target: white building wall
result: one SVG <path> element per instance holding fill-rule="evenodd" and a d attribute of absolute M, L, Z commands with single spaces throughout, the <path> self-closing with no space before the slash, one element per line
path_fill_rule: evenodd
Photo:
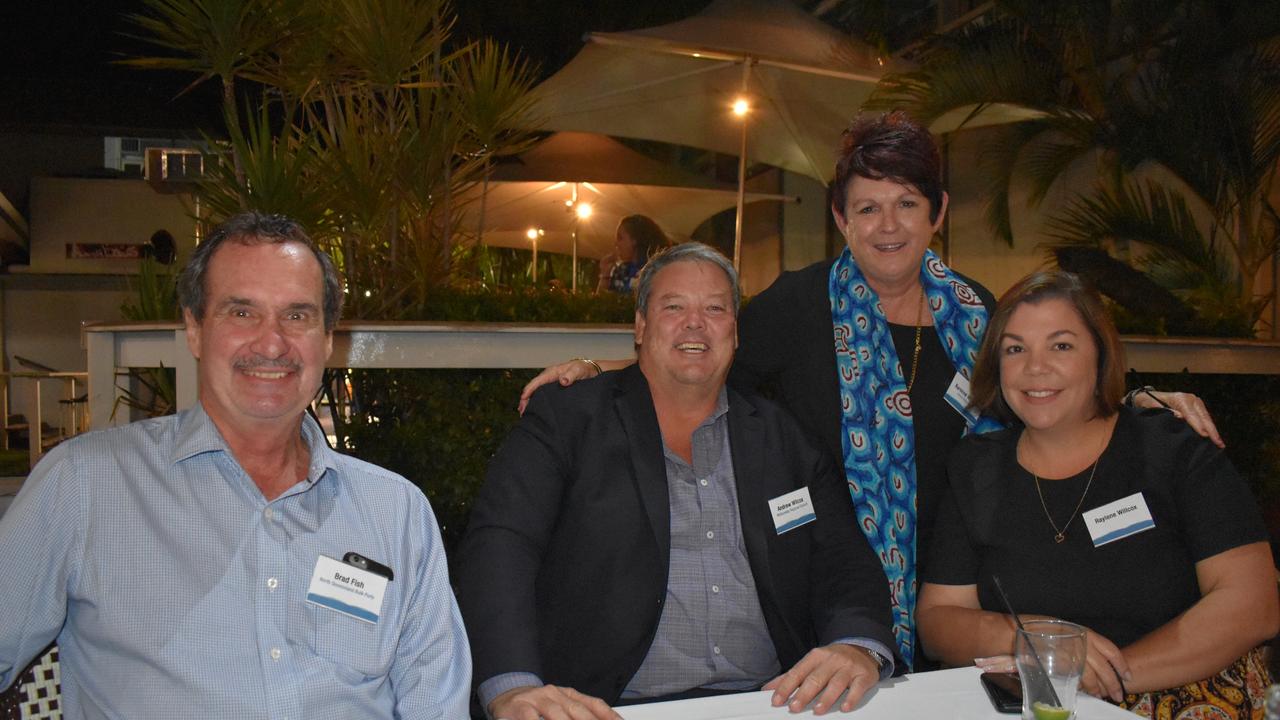
<path fill-rule="evenodd" d="M 129 280 L 137 273 L 138 260 L 67 258 L 69 243 L 111 243 L 145 245 L 156 230 L 166 229 L 174 236 L 179 254 L 174 269 L 182 267 L 194 246 L 195 225 L 183 195 L 158 193 L 144 181 L 133 179 L 100 179 L 32 177 L 30 203 L 31 265 L 11 267 L 11 274 L 0 276 L 0 290 L 3 294 L 2 328 L 5 368 L 11 371 L 24 370 L 14 359 L 15 354 L 61 371 L 85 371 L 87 362 L 79 331 L 83 323 L 121 321 L 120 306 L 135 295 Z M 31 380 L 10 380 L 10 412 L 30 416 Z M 58 426 L 61 392 L 57 383 L 47 381 L 42 384 L 42 409 L 48 424 Z"/>
<path fill-rule="evenodd" d="M 179 254 L 177 266 L 181 267 L 194 245 L 195 223 L 185 195 L 160 194 L 143 180 L 127 179 L 40 178 L 31 180 L 30 220 L 32 245 L 30 273 L 51 273 L 134 274 L 138 268 L 138 261 L 115 259 L 68 259 L 68 246 L 75 243 L 145 244 L 155 231 L 166 229 L 175 237 Z"/>

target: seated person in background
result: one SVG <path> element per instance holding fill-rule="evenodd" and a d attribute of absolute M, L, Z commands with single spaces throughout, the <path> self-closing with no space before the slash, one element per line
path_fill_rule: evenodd
<path fill-rule="evenodd" d="M 1169 414 L 1121 407 L 1124 360 L 1119 338 L 1097 295 L 1069 272 L 1034 273 L 1011 288 L 999 302 L 976 362 L 970 406 L 1012 425 L 1007 430 L 967 438 L 951 455 L 948 469 L 952 495 L 941 510 L 927 561 L 917 617 L 926 652 L 954 666 L 1013 651 L 1015 626 L 992 583 L 997 576 L 1020 616 L 1062 618 L 1088 627 L 1088 661 L 1081 687 L 1149 717 L 1157 706 L 1166 718 L 1199 704 L 1240 718 L 1261 717 L 1262 694 L 1271 682 L 1256 646 L 1275 635 L 1280 620 L 1272 555 L 1258 509 L 1246 486 L 1221 451 Z"/>
<path fill-rule="evenodd" d="M 633 292 L 635 280 L 640 270 L 650 257 L 668 246 L 669 240 L 655 221 L 645 215 L 636 214 L 623 217 L 616 230 L 615 252 L 600 259 L 597 292 L 610 291 L 627 294 Z"/>
<path fill-rule="evenodd" d="M 174 415 L 80 435 L 58 446 L 34 469 L 0 526 L 0 689 L 55 637 L 60 649 L 63 712 L 67 718 L 460 718 L 467 713 L 471 669 L 466 642 L 434 516 L 422 492 L 400 476 L 330 450 L 321 427 L 304 412 L 319 387 L 342 305 L 343 286 L 332 262 L 296 222 L 280 216 L 246 213 L 227 220 L 198 246 L 178 282 L 188 345 L 198 362 L 198 405 Z"/>
<path fill-rule="evenodd" d="M 607 705 L 724 692 L 774 688 L 773 703 L 798 710 L 816 698 L 815 712 L 825 714 L 848 689 L 841 710 L 850 711 L 866 690 L 894 670 L 889 611 L 881 566 L 855 524 L 844 481 L 826 455 L 808 442 L 799 427 L 772 403 L 725 388 L 725 379 L 735 351 L 739 287 L 731 263 L 706 245 L 689 242 L 657 256 L 640 273 L 635 324 L 638 365 L 566 388 L 551 385 L 535 394 L 520 422 L 492 460 L 460 550 L 459 600 L 471 637 L 479 702 L 493 718 L 617 718 Z"/>

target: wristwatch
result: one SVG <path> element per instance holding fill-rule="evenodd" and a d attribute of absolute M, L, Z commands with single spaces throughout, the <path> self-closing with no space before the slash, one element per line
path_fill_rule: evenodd
<path fill-rule="evenodd" d="M 873 649 L 859 645 L 853 645 L 868 655 L 877 665 L 877 670 L 882 673 L 884 669 L 889 663 L 889 660 Z"/>

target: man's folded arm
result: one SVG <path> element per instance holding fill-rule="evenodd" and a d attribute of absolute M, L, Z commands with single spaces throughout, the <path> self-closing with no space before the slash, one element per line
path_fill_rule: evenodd
<path fill-rule="evenodd" d="M 832 644 L 844 644 L 859 647 L 873 652 L 883 663 L 880 668 L 880 679 L 884 680 L 892 676 L 897 665 L 893 651 L 881 642 L 870 638 L 842 638 L 837 640 Z"/>
<path fill-rule="evenodd" d="M 419 579 L 408 605 L 406 619 L 390 674 L 396 697 L 396 717 L 467 717 L 471 686 L 471 657 L 463 622 L 448 580 L 448 568 L 438 527 L 428 503 L 423 498 L 417 519 L 409 531 L 418 533 L 424 552 L 416 574 Z"/>
<path fill-rule="evenodd" d="M 871 649 L 897 664 L 886 577 L 878 558 L 858 526 L 846 483 L 826 454 L 815 451 L 810 486 L 816 514 L 811 577 L 812 584 L 811 606 L 819 644 L 824 645 L 850 638 L 860 640 L 854 644 Z"/>
<path fill-rule="evenodd" d="M 529 687 L 540 687 L 545 684 L 536 674 L 523 672 L 508 672 L 486 679 L 480 682 L 477 689 L 477 697 L 481 706 L 489 717 L 489 708 L 494 699 L 507 692 L 518 688 Z"/>
<path fill-rule="evenodd" d="M 460 549 L 458 598 L 470 637 L 476 684 L 509 673 L 525 673 L 537 678 L 543 670 L 539 653 L 535 586 L 543 556 L 555 526 L 564 483 L 560 444 L 555 432 L 555 413 L 545 390 L 535 395 L 522 418 L 488 465 L 485 482 L 475 502 L 466 535 Z"/>
<path fill-rule="evenodd" d="M 0 690 L 8 688 L 22 669 L 56 637 L 66 618 L 68 587 L 74 581 L 82 549 L 86 487 L 77 480 L 67 446 L 53 450 L 31 473 L 19 494 L 0 522 L 0 589 L 0 604 L 4 617 L 0 622 Z"/>

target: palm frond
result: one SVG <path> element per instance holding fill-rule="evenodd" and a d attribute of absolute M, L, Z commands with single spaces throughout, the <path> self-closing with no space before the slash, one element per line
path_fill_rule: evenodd
<path fill-rule="evenodd" d="M 278 134 L 274 133 L 268 107 L 264 104 L 257 115 L 247 117 L 244 128 L 228 117 L 229 143 L 221 144 L 206 137 L 206 142 L 216 149 L 204 160 L 210 174 L 199 184 L 200 198 L 214 220 L 250 209 L 287 215 L 312 230 L 323 227 L 332 191 L 332 185 L 318 180 L 315 138 L 288 126 Z M 238 160 L 242 175 L 238 176 L 236 170 Z"/>
<path fill-rule="evenodd" d="M 528 148 L 533 143 L 528 129 L 536 126 L 535 103 L 530 91 L 537 78 L 536 67 L 507 48 L 490 39 L 471 45 L 465 62 L 451 63 L 449 76 L 457 91 L 459 117 L 482 153 L 491 154 L 498 149 L 500 137 L 507 136 L 514 142 L 501 144 L 503 154 L 514 154 Z"/>
<path fill-rule="evenodd" d="M 1022 151 L 1046 130 L 1046 125 L 1038 120 L 991 129 L 993 136 L 984 143 L 980 162 L 985 182 L 985 193 L 988 198 L 984 211 L 984 216 L 993 233 L 1012 247 L 1013 241 L 1010 200 L 1016 170 L 1020 162 Z"/>
<path fill-rule="evenodd" d="M 335 18 L 335 52 L 353 69 L 358 80 L 380 88 L 393 88 L 429 68 L 436 50 L 448 39 L 450 25 L 447 20 L 445 0 L 333 0 L 331 10 Z"/>
<path fill-rule="evenodd" d="M 1206 287 L 1230 297 L 1238 295 L 1239 277 L 1228 257 L 1214 249 L 1201 230 L 1185 197 L 1154 182 L 1140 183 L 1131 180 L 1118 188 L 1098 187 L 1093 193 L 1081 196 L 1048 222 L 1049 234 L 1054 240 L 1050 247 L 1084 244 L 1096 247 L 1118 242 L 1136 244 L 1145 248 L 1146 254 L 1141 263 L 1149 274 L 1165 287 L 1184 292 Z"/>

